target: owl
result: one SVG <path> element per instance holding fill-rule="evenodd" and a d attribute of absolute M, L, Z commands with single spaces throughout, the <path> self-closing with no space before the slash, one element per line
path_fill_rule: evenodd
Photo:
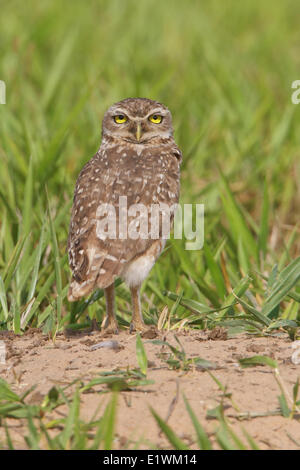
<path fill-rule="evenodd" d="M 68 254 L 72 275 L 68 295 L 68 301 L 75 301 L 99 288 L 104 290 L 106 305 L 106 315 L 102 324 L 102 330 L 114 333 L 118 333 L 118 325 L 115 312 L 114 280 L 121 277 L 130 289 L 132 301 L 132 319 L 129 331 L 143 331 L 147 329 L 141 313 L 140 288 L 163 249 L 173 220 L 180 189 L 180 167 L 182 155 L 173 138 L 172 117 L 168 108 L 159 102 L 144 98 L 129 98 L 112 105 L 104 115 L 102 126 L 102 142 L 96 155 L 83 167 L 76 182 L 68 240 Z M 163 217 L 166 213 L 170 218 L 170 226 L 163 231 Z M 156 207 L 164 209 L 152 211 Z"/>

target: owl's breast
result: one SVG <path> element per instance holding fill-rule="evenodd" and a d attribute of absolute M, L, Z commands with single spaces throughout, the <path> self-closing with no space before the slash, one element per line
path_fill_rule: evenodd
<path fill-rule="evenodd" d="M 148 147 L 142 145 L 122 146 L 112 152 L 114 156 L 110 173 L 115 172 L 117 176 L 114 183 L 113 190 L 115 194 L 123 195 L 129 198 L 129 203 L 140 203 L 149 204 L 162 202 L 170 204 L 178 202 L 180 185 L 180 165 L 178 159 L 174 154 L 174 145 L 170 148 L 163 146 Z"/>

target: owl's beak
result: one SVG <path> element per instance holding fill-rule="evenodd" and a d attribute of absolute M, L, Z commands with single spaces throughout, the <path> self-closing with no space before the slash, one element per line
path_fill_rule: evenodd
<path fill-rule="evenodd" d="M 137 123 L 136 132 L 136 140 L 139 141 L 140 141 L 142 133 L 142 130 L 141 123 Z"/>

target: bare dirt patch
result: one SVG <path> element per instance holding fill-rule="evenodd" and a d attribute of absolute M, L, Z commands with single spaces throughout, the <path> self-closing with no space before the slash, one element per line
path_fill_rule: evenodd
<path fill-rule="evenodd" d="M 20 394 L 33 385 L 38 385 L 29 398 L 32 402 L 40 403 L 53 385 L 65 385 L 80 377 L 85 382 L 105 371 L 138 367 L 136 355 L 136 336 L 124 331 L 114 337 L 103 337 L 99 331 L 83 336 L 57 336 L 55 344 L 39 331 L 32 331 L 20 337 L 2 334 L 0 339 L 5 341 L 7 352 L 6 365 L 0 365 L 0 376 L 12 385 L 13 390 Z M 147 377 L 155 383 L 120 393 L 118 404 L 117 433 L 115 448 L 131 447 L 133 442 L 139 442 L 139 448 L 160 447 L 168 449 L 169 445 L 161 434 L 149 410 L 150 405 L 164 419 L 168 418 L 168 423 L 176 433 L 192 447 L 196 447 L 194 430 L 183 402 L 182 393 L 187 397 L 192 408 L 209 435 L 218 427 L 218 421 L 206 418 L 207 411 L 220 404 L 221 392 L 207 372 L 192 367 L 189 371 L 169 369 L 166 363 L 159 355 L 162 346 L 152 344 L 149 339 L 143 338 L 149 364 Z M 291 362 L 292 348 L 289 338 L 239 336 L 228 340 L 224 331 L 206 333 L 192 331 L 177 334 L 188 357 L 200 357 L 216 364 L 216 369 L 211 371 L 231 393 L 241 413 L 265 414 L 278 409 L 278 396 L 280 392 L 271 369 L 264 366 L 242 369 L 237 362 L 239 358 L 250 357 L 258 354 L 270 356 L 278 361 L 280 373 L 288 392 L 292 396 L 292 388 L 300 374 L 300 365 L 295 365 Z M 235 431 L 242 437 L 242 426 L 263 449 L 297 449 L 296 441 L 300 442 L 300 423 L 298 419 L 291 420 L 280 416 L 263 416 L 241 421 L 231 416 L 237 414 L 231 406 L 226 412 Z M 90 420 L 101 401 L 103 410 L 110 394 L 98 394 L 107 387 L 100 385 L 95 393 L 81 394 L 81 415 L 84 420 Z M 8 419 L 9 426 L 19 447 L 25 447 L 20 420 Z M 168 342 L 178 347 L 172 332 L 163 336 Z M 111 347 L 95 347 L 100 341 L 114 341 Z"/>

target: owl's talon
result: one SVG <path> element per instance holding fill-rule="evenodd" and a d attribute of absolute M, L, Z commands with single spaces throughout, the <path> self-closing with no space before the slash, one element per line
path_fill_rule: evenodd
<path fill-rule="evenodd" d="M 103 327 L 101 328 L 101 332 L 102 332 L 106 334 L 113 334 L 118 335 L 119 333 L 118 327 L 112 326 L 111 325 L 107 327 Z"/>
<path fill-rule="evenodd" d="M 119 332 L 118 325 L 117 323 L 112 321 L 108 318 L 106 317 L 103 322 L 101 326 L 101 331 L 105 333 L 112 334 L 118 334 Z"/>

